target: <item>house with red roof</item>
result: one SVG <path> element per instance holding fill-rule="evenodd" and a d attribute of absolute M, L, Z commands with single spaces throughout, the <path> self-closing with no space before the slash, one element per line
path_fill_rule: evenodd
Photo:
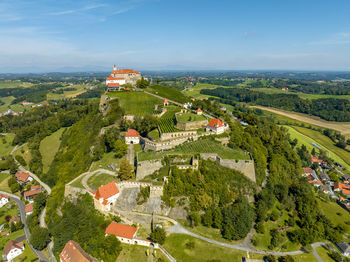
<path fill-rule="evenodd" d="M 110 222 L 112 223 L 107 227 L 105 232 L 106 236 L 109 235 L 113 235 L 117 237 L 122 243 L 129 244 L 146 246 L 150 246 L 152 245 L 156 248 L 158 248 L 158 244 L 152 242 L 148 240 L 141 239 L 136 237 L 138 229 L 138 226 L 137 228 L 127 225 L 114 222 Z"/>
<path fill-rule="evenodd" d="M 90 255 L 83 250 L 77 242 L 70 240 L 69 240 L 61 252 L 59 256 L 60 258 L 60 262 L 98 262 L 98 259 L 95 258 Z"/>
<path fill-rule="evenodd" d="M 128 83 L 135 85 L 138 80 L 141 80 L 141 74 L 139 71 L 135 71 L 131 69 L 117 69 L 116 65 L 114 65 L 113 70 L 106 80 L 107 92 L 111 89 L 116 89 L 120 90 L 120 86 L 125 84 Z M 114 84 L 118 84 L 119 86 L 118 86 Z"/>
<path fill-rule="evenodd" d="M 203 112 L 202 112 L 201 108 L 198 108 L 196 111 L 197 115 L 202 115 Z"/>
<path fill-rule="evenodd" d="M 334 183 L 334 191 L 342 192 L 344 194 L 350 197 L 350 186 L 349 184 L 339 183 Z"/>
<path fill-rule="evenodd" d="M 226 132 L 224 131 L 228 128 L 227 124 L 220 120 L 215 118 L 212 118 L 209 122 L 206 128 L 207 131 L 212 132 L 216 134 L 220 134 Z"/>
<path fill-rule="evenodd" d="M 102 212 L 107 212 L 111 210 L 111 208 L 116 201 L 120 194 L 120 193 L 115 182 L 111 182 L 98 188 L 96 192 L 90 192 L 94 199 L 94 207 Z"/>
<path fill-rule="evenodd" d="M 5 246 L 4 251 L 4 255 L 6 259 L 6 261 L 13 261 L 14 258 L 22 254 L 23 253 L 25 248 L 23 242 L 17 242 L 13 240 L 12 240 Z"/>
<path fill-rule="evenodd" d="M 140 142 L 140 134 L 134 129 L 128 129 L 128 130 L 125 136 L 125 143 L 128 144 L 139 144 Z"/>
<path fill-rule="evenodd" d="M 165 98 L 164 97 L 163 104 L 164 106 L 168 106 L 169 104 L 168 100 Z"/>
<path fill-rule="evenodd" d="M 4 194 L 0 194 L 0 208 L 2 207 L 9 202 L 9 198 L 8 195 Z"/>
<path fill-rule="evenodd" d="M 33 212 L 33 204 L 31 203 L 25 206 L 25 214 L 28 215 L 32 214 Z"/>
<path fill-rule="evenodd" d="M 34 180 L 33 179 L 29 174 L 30 173 L 26 173 L 19 171 L 15 174 L 15 177 L 18 183 L 22 184 L 26 184 Z"/>
<path fill-rule="evenodd" d="M 32 201 L 36 195 L 40 194 L 41 192 L 42 194 L 42 190 L 40 186 L 38 185 L 34 186 L 32 186 L 30 190 L 25 192 L 24 193 L 25 200 L 32 202 Z"/>

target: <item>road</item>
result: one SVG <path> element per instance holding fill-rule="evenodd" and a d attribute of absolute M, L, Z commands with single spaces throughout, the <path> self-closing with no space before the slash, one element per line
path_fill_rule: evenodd
<path fill-rule="evenodd" d="M 35 249 L 33 247 L 30 243 L 29 241 L 30 239 L 30 232 L 29 230 L 26 222 L 25 205 L 20 199 L 18 196 L 8 193 L 9 192 L 0 191 L 1 194 L 5 194 L 9 195 L 9 199 L 15 202 L 18 207 L 18 208 L 20 215 L 21 220 L 24 226 L 23 230 L 24 230 L 25 237 L 28 245 L 37 257 L 38 257 L 39 261 L 43 261 L 48 262 L 48 260 L 44 254 L 42 252 Z"/>
<path fill-rule="evenodd" d="M 323 260 L 319 255 L 317 252 L 316 248 L 321 246 L 325 244 L 321 242 L 315 242 L 317 243 L 313 243 L 312 246 L 313 250 L 313 254 L 317 260 L 319 262 L 323 262 Z"/>

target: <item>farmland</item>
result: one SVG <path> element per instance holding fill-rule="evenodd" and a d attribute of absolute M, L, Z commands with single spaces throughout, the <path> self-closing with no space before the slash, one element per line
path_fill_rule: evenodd
<path fill-rule="evenodd" d="M 237 150 L 224 146 L 220 143 L 210 139 L 201 139 L 196 141 L 183 144 L 177 147 L 170 151 L 164 152 L 142 152 L 138 155 L 140 161 L 156 159 L 160 159 L 166 155 L 170 155 L 185 154 L 189 155 L 203 153 L 217 153 L 221 157 L 225 159 L 249 160 L 249 156 L 243 151 Z"/>
<path fill-rule="evenodd" d="M 110 92 L 108 95 L 111 97 L 115 97 L 119 98 L 120 104 L 120 106 L 124 109 L 126 114 L 135 115 L 144 115 L 148 113 L 151 114 L 155 112 L 155 105 L 159 104 L 163 101 L 160 101 L 162 100 L 142 92 L 131 92 L 117 91 L 115 92 Z"/>
<path fill-rule="evenodd" d="M 2 134 L 4 135 L 0 135 L 0 157 L 7 156 L 11 151 L 14 147 L 13 145 L 12 147 L 12 142 L 15 136 L 14 134 Z"/>

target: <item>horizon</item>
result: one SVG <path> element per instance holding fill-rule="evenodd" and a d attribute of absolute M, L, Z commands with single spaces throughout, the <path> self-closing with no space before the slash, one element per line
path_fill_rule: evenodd
<path fill-rule="evenodd" d="M 345 0 L 335 2 L 311 0 L 307 2 L 299 0 L 284 2 L 273 0 L 266 2 L 256 0 L 218 1 L 213 4 L 210 0 L 201 1 L 129 0 L 113 1 L 109 0 L 45 1 L 4 0 L 0 5 L 0 31 L 2 38 L 0 45 L 0 73 L 94 72 L 99 71 L 108 72 L 114 63 L 123 68 L 133 68 L 146 71 L 273 71 L 350 72 L 350 23 L 347 12 L 350 7 L 350 3 Z"/>

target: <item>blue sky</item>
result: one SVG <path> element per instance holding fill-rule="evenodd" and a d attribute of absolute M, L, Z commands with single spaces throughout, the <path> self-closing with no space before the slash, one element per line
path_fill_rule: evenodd
<path fill-rule="evenodd" d="M 138 69 L 199 69 L 261 70 L 350 70 L 350 1 L 345 0 L 193 0 L 58 0 L 0 0 L 0 72 L 27 72 L 76 70 L 107 70 L 115 63 L 122 67 L 130 67 Z"/>

